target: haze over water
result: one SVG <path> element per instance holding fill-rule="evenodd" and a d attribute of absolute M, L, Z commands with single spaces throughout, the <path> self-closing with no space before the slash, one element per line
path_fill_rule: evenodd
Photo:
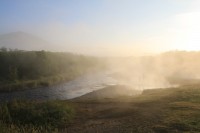
<path fill-rule="evenodd" d="M 110 76 L 117 80 L 117 84 L 124 84 L 130 86 L 134 89 L 164 88 L 180 84 L 171 82 L 179 80 L 199 79 L 200 75 L 199 69 L 199 52 L 193 52 L 200 50 L 200 25 L 200 0 L 165 0 L 167 1 L 153 0 L 149 1 L 145 0 L 84 0 L 66 1 L 62 0 L 58 1 L 48 0 L 44 1 L 38 0 L 31 1 L 21 0 L 17 1 L 1 0 L 0 5 L 0 47 L 8 47 L 6 48 L 34 51 L 43 50 L 56 52 L 70 52 L 78 54 L 89 55 L 101 57 L 107 68 L 110 72 Z M 75 84 L 80 84 L 76 82 Z"/>

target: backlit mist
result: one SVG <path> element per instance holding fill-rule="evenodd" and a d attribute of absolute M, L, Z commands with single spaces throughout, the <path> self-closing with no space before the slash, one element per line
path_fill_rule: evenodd
<path fill-rule="evenodd" d="M 200 41 L 199 37 L 200 33 L 200 7 L 200 2 L 196 0 L 187 1 L 189 0 L 169 0 L 165 1 L 153 0 L 150 1 L 144 0 L 139 1 L 135 0 L 93 0 L 84 0 L 66 1 L 62 0 L 58 2 L 52 0 L 44 1 L 37 0 L 35 1 L 27 1 L 23 0 L 15 1 L 10 1 L 2 0 L 0 6 L 0 16 L 1 20 L 0 24 L 0 34 L 4 34 L 21 31 L 38 37 L 48 42 L 45 46 L 35 48 L 37 50 L 65 51 L 90 55 L 105 56 L 128 56 L 157 54 L 165 51 L 178 50 L 200 50 Z M 21 46 L 9 46 L 13 48 L 23 49 L 26 44 L 21 43 Z M 1 40 L 0 38 L 0 46 L 4 46 Z M 30 47 L 30 51 L 35 47 Z"/>

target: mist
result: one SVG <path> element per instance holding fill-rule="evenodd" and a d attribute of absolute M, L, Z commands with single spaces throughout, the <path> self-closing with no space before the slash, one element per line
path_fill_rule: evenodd
<path fill-rule="evenodd" d="M 199 60 L 200 52 L 196 51 L 186 51 L 174 50 L 167 52 L 163 52 L 162 50 L 155 52 L 148 48 L 150 45 L 134 45 L 135 48 L 131 48 L 131 46 L 125 45 L 104 45 L 100 47 L 97 45 L 87 45 L 83 43 L 82 45 L 70 45 L 70 43 L 66 43 L 66 45 L 62 45 L 56 41 L 52 41 L 52 39 L 56 39 L 58 37 L 49 37 L 50 39 L 48 41 L 37 35 L 32 34 L 24 32 L 15 32 L 7 34 L 0 36 L 0 46 L 9 48 L 14 49 L 26 50 L 31 51 L 35 50 L 39 51 L 42 50 L 58 52 L 69 52 L 82 55 L 88 55 L 93 56 L 102 60 L 101 64 L 106 64 L 111 77 L 113 77 L 117 82 L 119 84 L 130 86 L 135 89 L 141 90 L 155 88 L 167 88 L 176 86 L 181 85 L 186 83 L 189 84 L 192 82 L 197 82 L 200 77 L 200 72 L 198 69 L 200 66 Z M 155 47 L 151 45 L 153 49 Z"/>
<path fill-rule="evenodd" d="M 28 133 L 32 132 L 37 133 L 159 133 L 182 133 L 191 132 L 195 133 L 200 132 L 200 0 L 0 0 L 0 122 L 0 133 Z"/>
<path fill-rule="evenodd" d="M 143 90 L 145 89 L 162 88 L 177 87 L 177 86 L 189 84 L 198 82 L 200 77 L 200 72 L 198 69 L 200 66 L 199 60 L 200 54 L 200 52 L 195 52 L 189 51 L 191 52 L 183 51 L 171 51 L 169 52 L 165 52 L 160 54 L 149 56 L 124 57 L 118 58 L 112 58 L 108 59 L 109 69 L 113 72 L 111 75 L 118 80 L 118 83 L 130 86 L 135 89 Z"/>

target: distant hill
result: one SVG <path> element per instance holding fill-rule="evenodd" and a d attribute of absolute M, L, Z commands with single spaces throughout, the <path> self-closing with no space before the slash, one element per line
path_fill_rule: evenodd
<path fill-rule="evenodd" d="M 48 50 L 48 47 L 52 44 L 48 42 L 49 41 L 44 40 L 41 38 L 31 34 L 23 32 L 19 31 L 21 32 L 14 32 L 6 34 L 0 35 L 0 47 L 4 47 L 13 49 L 28 50 Z"/>

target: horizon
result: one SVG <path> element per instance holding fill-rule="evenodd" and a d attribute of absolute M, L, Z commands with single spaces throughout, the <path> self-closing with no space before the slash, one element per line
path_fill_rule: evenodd
<path fill-rule="evenodd" d="M 148 1 L 144 0 L 140 1 L 134 0 L 135 1 L 127 0 L 123 1 L 105 0 L 95 1 L 89 0 L 83 1 L 79 0 L 73 1 L 61 1 L 57 2 L 52 0 L 44 1 L 37 0 L 35 1 L 28 1 L 22 0 L 16 1 L 6 0 L 2 0 L 0 6 L 0 18 L 2 18 L 0 28 L 0 35 L 13 32 L 20 31 L 34 35 L 49 42 L 48 46 L 45 46 L 43 50 L 51 49 L 51 51 L 64 51 L 82 54 L 86 54 L 98 56 L 138 56 L 161 53 L 167 51 L 200 51 L 200 39 L 198 38 L 200 34 L 200 9 L 198 8 L 200 5 L 200 1 L 196 0 L 189 1 L 185 0 L 174 0 L 160 1 L 156 0 Z"/>

